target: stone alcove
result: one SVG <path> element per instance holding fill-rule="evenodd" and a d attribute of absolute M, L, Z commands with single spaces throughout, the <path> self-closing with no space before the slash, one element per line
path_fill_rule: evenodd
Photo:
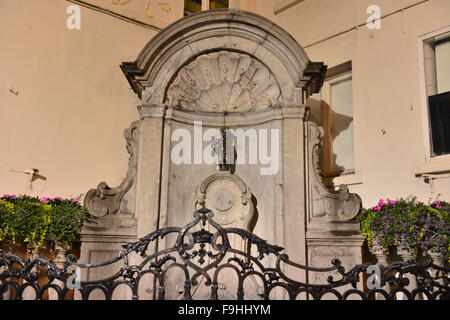
<path fill-rule="evenodd" d="M 134 62 L 123 63 L 121 68 L 140 100 L 138 107 L 140 117 L 125 133 L 130 160 L 126 180 L 116 188 L 110 188 L 105 182 L 86 194 L 85 203 L 95 219 L 83 229 L 81 263 L 97 263 L 113 256 L 123 242 L 133 241 L 157 229 L 169 226 L 182 226 L 191 221 L 194 208 L 211 204 L 212 210 L 223 211 L 222 222 L 227 223 L 227 213 L 237 216 L 232 225 L 242 228 L 252 228 L 254 232 L 271 243 L 283 246 L 292 260 L 305 265 L 328 266 L 332 258 L 338 257 L 348 264 L 361 263 L 362 238 L 358 233 L 358 224 L 352 220 L 360 210 L 361 200 L 344 186 L 338 191 L 330 191 L 322 184 L 318 162 L 318 151 L 321 145 L 321 129 L 307 120 L 309 108 L 304 104 L 308 96 L 319 91 L 322 85 L 326 68 L 323 63 L 311 62 L 302 48 L 289 34 L 266 18 L 242 10 L 229 9 L 208 11 L 186 17 L 169 26 L 152 39 Z M 260 162 L 250 163 L 238 160 L 233 171 L 219 170 L 216 165 L 196 161 L 196 151 L 192 150 L 193 164 L 184 163 L 178 164 L 171 160 L 171 152 L 178 142 L 173 139 L 174 132 L 187 132 L 193 137 L 199 136 L 204 150 L 211 143 L 197 130 L 200 121 L 203 129 L 229 129 L 269 134 L 277 131 L 279 138 L 271 141 L 269 153 L 279 148 L 278 169 L 272 174 L 262 174 L 267 165 Z M 296 271 L 295 278 L 300 281 L 307 281 L 315 278 L 304 271 Z M 164 248 L 166 244 L 162 240 L 154 250 Z M 99 275 L 83 275 L 83 279 L 93 279 Z M 250 159 L 252 155 L 252 150 L 242 154 Z"/>

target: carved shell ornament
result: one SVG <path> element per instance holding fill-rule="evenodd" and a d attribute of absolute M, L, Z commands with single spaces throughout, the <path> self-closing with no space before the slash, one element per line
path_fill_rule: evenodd
<path fill-rule="evenodd" d="M 258 61 L 247 55 L 225 51 L 202 55 L 181 69 L 176 78 L 169 88 L 167 96 L 169 107 L 190 111 L 217 112 L 228 112 L 233 113 L 242 112 L 257 111 L 277 105 L 281 92 L 279 86 L 269 70 Z"/>

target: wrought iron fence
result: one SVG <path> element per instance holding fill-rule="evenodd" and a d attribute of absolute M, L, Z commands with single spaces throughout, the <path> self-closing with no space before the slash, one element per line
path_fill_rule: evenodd
<path fill-rule="evenodd" d="M 179 290 L 180 298 L 187 300 L 193 299 L 199 283 L 203 281 L 203 289 L 207 291 L 207 299 L 219 300 L 219 276 L 226 270 L 235 274 L 237 285 L 234 298 L 238 300 L 249 298 L 244 284 L 252 279 L 258 283 L 261 299 L 269 300 L 275 296 L 274 291 L 284 291 L 278 297 L 294 300 L 300 297 L 317 300 L 333 298 L 341 300 L 354 299 L 372 300 L 377 299 L 397 300 L 400 294 L 402 299 L 450 300 L 450 269 L 434 264 L 431 258 L 422 263 L 412 261 L 397 263 L 387 266 L 379 266 L 378 285 L 369 290 L 363 283 L 371 264 L 360 264 L 347 272 L 338 259 L 334 259 L 329 268 L 315 268 L 294 263 L 283 252 L 283 248 L 268 243 L 254 234 L 245 230 L 234 228 L 223 228 L 213 220 L 213 213 L 206 209 L 194 212 L 194 220 L 183 228 L 175 227 L 160 229 L 135 242 L 124 245 L 122 250 L 112 259 L 96 265 L 86 265 L 75 263 L 73 256 L 68 256 L 64 268 L 58 268 L 53 261 L 41 258 L 24 259 L 0 250 L 0 299 L 24 300 L 24 292 L 33 290 L 35 299 L 44 299 L 45 294 L 51 289 L 55 291 L 54 299 L 66 300 L 72 283 L 78 284 L 79 299 L 90 300 L 93 290 L 100 290 L 107 300 L 113 299 L 113 294 L 118 287 L 125 286 L 131 293 L 130 298 L 134 300 L 140 299 L 139 288 L 151 284 L 156 289 L 154 299 L 166 300 L 167 280 L 169 270 L 178 269 L 183 275 L 183 289 Z M 74 281 L 72 272 L 75 268 L 92 270 L 118 263 L 122 264 L 116 273 L 108 278 L 91 281 Z M 287 274 L 287 269 L 321 273 L 329 276 L 324 284 L 313 284 L 291 279 Z M 158 240 L 170 238 L 170 234 L 176 238 L 174 246 L 155 252 L 152 246 Z M 231 237 L 238 237 L 246 244 L 244 251 L 232 246 Z M 147 275 L 151 275 L 155 278 L 152 283 L 141 281 Z M 273 261 L 272 267 L 264 266 L 267 261 Z M 42 275 L 46 277 L 42 284 Z"/>

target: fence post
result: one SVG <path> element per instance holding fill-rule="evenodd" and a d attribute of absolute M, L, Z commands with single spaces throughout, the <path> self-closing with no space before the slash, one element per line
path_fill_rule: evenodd
<path fill-rule="evenodd" d="M 0 292 L 1 293 L 3 297 L 3 300 L 9 300 L 10 298 L 10 288 L 8 285 L 3 292 L 4 293 Z M 0 275 L 1 275 L 9 269 L 5 266 L 1 266 L 0 269 Z M 5 278 L 4 282 L 9 281 L 10 281 L 10 278 Z"/>
<path fill-rule="evenodd" d="M 440 267 L 444 267 L 445 265 L 445 260 L 442 254 L 434 252 L 428 252 L 429 256 L 433 259 L 433 264 Z M 430 274 L 433 278 L 437 276 L 438 274 L 438 270 L 432 268 L 429 270 Z M 439 279 L 435 281 L 442 285 L 445 285 L 444 280 L 443 278 Z M 442 274 L 440 274 L 438 275 L 442 276 Z"/>
<path fill-rule="evenodd" d="M 11 296 L 11 287 L 9 286 L 7 286 L 5 291 L 3 293 L 3 300 L 10 300 Z M 12 253 L 12 245 L 7 244 L 5 245 L 4 246 L 4 251 L 7 253 Z M 2 267 L 0 267 L 0 275 L 8 271 L 8 267 L 4 266 Z M 9 277 L 4 279 L 5 282 L 9 281 L 12 279 Z M 2 294 L 1 291 L 0 294 Z"/>
<path fill-rule="evenodd" d="M 406 262 L 413 259 L 414 257 L 411 253 L 410 248 L 403 241 L 397 248 L 398 254 L 404 262 Z M 403 276 L 410 281 L 408 285 L 403 288 L 407 290 L 407 291 L 411 292 L 415 289 L 417 289 L 417 279 L 415 275 L 410 273 L 408 273 Z M 408 296 L 404 295 L 403 294 L 403 299 L 406 300 Z M 419 296 L 419 300 L 422 300 L 422 296 L 420 294 Z"/>
<path fill-rule="evenodd" d="M 37 300 L 37 292 L 33 289 L 31 287 L 27 287 L 22 293 L 22 300 Z M 35 259 L 39 258 L 39 256 L 40 250 L 36 250 L 33 244 L 31 243 L 27 245 L 27 258 L 31 261 Z M 39 271 L 38 267 L 36 265 L 30 270 L 30 274 Z M 29 282 L 24 279 L 23 280 L 23 285 L 24 285 Z M 39 282 L 39 279 L 37 279 L 36 282 Z"/>
<path fill-rule="evenodd" d="M 66 260 L 67 253 L 69 249 L 67 246 L 56 244 L 55 246 L 54 253 L 56 257 L 54 261 L 55 265 L 60 269 L 64 269 L 67 259 Z M 48 290 L 49 296 L 49 300 L 59 300 L 59 298 L 58 293 L 54 290 L 49 290 L 51 289 Z M 52 283 L 57 285 L 62 289 L 64 289 L 65 285 L 66 284 L 62 281 L 54 279 Z"/>
<path fill-rule="evenodd" d="M 378 243 L 375 242 L 373 245 L 372 251 L 377 260 L 377 265 L 386 267 L 389 265 L 388 262 L 388 256 L 389 252 L 387 248 L 384 247 Z M 391 284 L 387 283 L 380 289 L 382 289 L 388 293 L 390 293 L 390 285 Z M 380 294 L 376 294 L 375 299 L 380 300 L 378 298 L 382 295 Z M 380 281 L 382 280 L 381 278 Z"/>

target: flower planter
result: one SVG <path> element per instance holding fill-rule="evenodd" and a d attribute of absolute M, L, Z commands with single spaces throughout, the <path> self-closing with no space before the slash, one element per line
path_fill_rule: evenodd
<path fill-rule="evenodd" d="M 389 200 L 380 200 L 378 204 L 360 215 L 358 219 L 361 223 L 361 229 L 363 234 L 367 236 L 368 243 L 371 248 L 372 253 L 380 252 L 380 245 L 386 249 L 390 246 L 397 246 L 397 253 L 404 260 L 409 260 L 415 258 L 419 258 L 422 252 L 429 251 L 438 252 L 446 259 L 450 259 L 450 204 L 446 202 L 434 202 L 430 204 L 426 204 L 419 202 L 414 198 L 400 199 L 395 201 Z"/>
<path fill-rule="evenodd" d="M 388 261 L 389 253 L 389 248 L 380 244 L 380 242 L 374 239 L 372 248 L 371 253 L 376 257 L 377 261 L 378 264 L 381 265 L 385 266 L 389 265 Z"/>

